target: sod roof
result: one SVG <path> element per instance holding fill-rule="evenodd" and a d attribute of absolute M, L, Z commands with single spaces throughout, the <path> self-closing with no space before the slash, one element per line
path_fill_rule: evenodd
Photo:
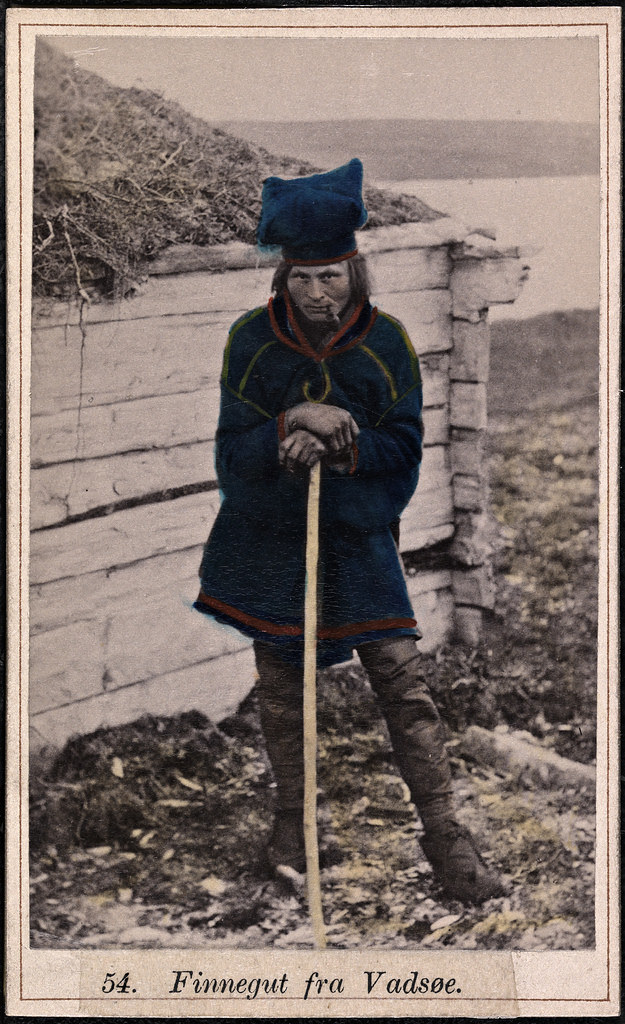
<path fill-rule="evenodd" d="M 39 295 L 96 297 L 127 294 L 138 277 L 149 274 L 150 261 L 170 246 L 182 243 L 205 246 L 239 240 L 253 244 L 260 211 L 262 182 L 269 174 L 304 175 L 320 169 L 291 157 L 273 155 L 186 112 L 182 107 L 154 92 L 135 88 L 123 90 L 84 70 L 43 40 L 37 42 L 34 91 L 35 128 L 33 258 L 33 291 Z M 417 198 L 365 187 L 365 200 L 369 213 L 368 227 L 434 220 L 441 216 Z"/>

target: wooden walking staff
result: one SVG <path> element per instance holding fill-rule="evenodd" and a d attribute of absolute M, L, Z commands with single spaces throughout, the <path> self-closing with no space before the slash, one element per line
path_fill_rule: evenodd
<path fill-rule="evenodd" d="M 317 598 L 319 543 L 319 513 L 321 465 L 318 461 L 310 470 L 307 517 L 305 611 L 304 626 L 303 739 L 304 749 L 304 836 L 307 874 L 307 893 L 315 946 L 320 949 L 326 948 L 326 942 L 321 893 L 316 809 L 317 779 L 316 670 L 317 656 Z"/>

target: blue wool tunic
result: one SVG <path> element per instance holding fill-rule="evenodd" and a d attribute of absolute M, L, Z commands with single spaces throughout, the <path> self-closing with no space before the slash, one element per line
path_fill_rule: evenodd
<path fill-rule="evenodd" d="M 360 428 L 349 468 L 324 467 L 321 479 L 318 658 L 320 667 L 349 659 L 358 644 L 388 636 L 419 635 L 390 525 L 396 522 L 416 489 L 422 452 L 422 387 L 417 357 L 401 323 L 363 302 L 321 352 L 313 349 L 299 329 L 286 294 L 244 315 L 231 328 L 223 362 L 220 414 L 216 442 L 217 473 L 224 500 L 206 545 L 200 569 L 201 591 L 194 608 L 254 638 L 277 646 L 285 659 L 301 664 L 303 653 L 306 521 L 308 473 L 291 474 L 280 466 L 278 452 L 285 410 L 306 400 L 333 404 L 349 411 Z"/>

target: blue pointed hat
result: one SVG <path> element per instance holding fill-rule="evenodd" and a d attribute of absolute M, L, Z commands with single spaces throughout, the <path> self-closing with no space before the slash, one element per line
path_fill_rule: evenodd
<path fill-rule="evenodd" d="M 357 252 L 355 230 L 363 226 L 367 219 L 367 212 L 362 199 L 363 168 L 360 160 L 356 158 L 344 165 L 328 172 L 290 180 L 273 177 L 266 179 L 263 186 L 261 215 L 257 233 L 257 241 L 260 246 L 281 246 L 285 261 L 297 263 L 329 263 L 345 259 Z"/>

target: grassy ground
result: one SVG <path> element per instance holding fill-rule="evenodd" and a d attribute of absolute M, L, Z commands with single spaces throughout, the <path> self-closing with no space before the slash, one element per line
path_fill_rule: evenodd
<path fill-rule="evenodd" d="M 197 946 L 248 947 L 309 945 L 311 937 L 303 898 L 270 879 L 263 859 L 274 797 L 252 694 L 237 715 L 217 729 L 199 715 L 147 720 L 72 741 L 52 765 L 32 772 L 32 943 L 47 948 Z M 489 457 L 499 599 L 478 650 L 450 647 L 424 660 L 424 668 L 452 731 L 472 722 L 527 731 L 540 744 L 583 762 L 594 760 L 595 654 L 597 599 L 597 315 L 576 313 L 496 325 L 493 334 Z M 472 910 L 440 897 L 417 842 L 418 826 L 362 670 L 351 665 L 330 670 L 320 680 L 320 780 L 324 796 L 320 809 L 321 848 L 338 847 L 343 859 L 323 872 L 324 903 L 330 945 L 343 948 L 368 946 L 530 950 L 583 948 L 594 943 L 594 793 L 576 785 L 556 791 L 520 787 L 511 779 L 452 755 L 456 794 L 462 820 L 473 829 L 513 886 L 511 896 Z"/>

